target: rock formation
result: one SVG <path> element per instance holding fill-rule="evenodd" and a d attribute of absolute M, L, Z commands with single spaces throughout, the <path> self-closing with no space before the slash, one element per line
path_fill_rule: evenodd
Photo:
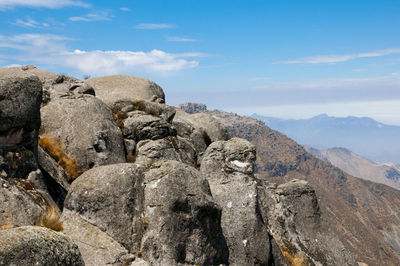
<path fill-rule="evenodd" d="M 56 260 L 68 265 L 110 265 L 333 265 L 338 264 L 355 265 L 355 261 L 337 238 L 320 219 L 319 206 L 313 189 L 305 183 L 294 182 L 282 186 L 266 184 L 255 176 L 256 148 L 246 140 L 231 137 L 226 126 L 217 118 L 207 113 L 190 114 L 165 104 L 164 92 L 158 85 L 146 79 L 122 75 L 94 78 L 82 82 L 73 78 L 44 71 L 31 66 L 0 70 L 1 144 L 0 170 L 1 176 L 0 209 L 4 215 L 0 216 L 0 253 L 5 264 L 29 264 L 21 254 L 20 260 L 9 260 L 10 246 L 1 246 L 11 238 L 22 238 L 17 247 L 28 245 L 35 254 L 34 260 L 37 265 L 50 265 Z M 61 212 L 61 221 L 43 216 L 44 210 L 55 210 L 56 219 L 58 208 Z M 59 230 L 63 229 L 63 233 L 56 233 L 48 229 L 22 226 L 36 224 Z M 38 245 L 42 245 L 42 250 L 38 251 Z M 21 231 L 30 233 L 18 235 Z M 42 87 L 46 95 L 42 97 Z"/>

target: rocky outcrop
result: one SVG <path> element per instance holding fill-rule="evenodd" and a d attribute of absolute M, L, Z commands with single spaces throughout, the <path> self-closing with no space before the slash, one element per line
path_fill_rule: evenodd
<path fill-rule="evenodd" d="M 271 255 L 272 251 L 271 239 L 265 226 L 259 211 L 258 200 L 258 196 L 256 187 L 257 183 L 253 175 L 256 153 L 256 148 L 244 139 L 233 138 L 228 141 L 218 141 L 211 144 L 206 151 L 201 164 L 201 172 L 206 178 L 210 185 L 212 195 L 216 201 L 222 208 L 221 226 L 229 248 L 229 264 L 236 265 L 275 265 L 279 262 L 283 261 L 282 257 L 278 255 L 276 259 Z"/>
<path fill-rule="evenodd" d="M 291 264 L 287 251 L 294 246 L 296 255 L 304 255 L 310 263 L 329 263 L 341 255 L 346 258 L 347 254 L 335 240 L 324 238 L 325 228 L 320 220 L 317 202 L 305 186 L 292 190 L 292 182 L 285 187 L 268 187 L 254 176 L 256 155 L 254 146 L 245 140 L 231 137 L 226 127 L 212 113 L 199 113 L 191 114 L 164 104 L 165 97 L 161 88 L 145 79 L 128 76 L 113 76 L 90 79 L 85 84 L 72 78 L 43 71 L 30 66 L 12 70 L 18 72 L 37 73 L 36 84 L 45 86 L 48 98 L 41 108 L 42 121 L 39 139 L 40 147 L 36 156 L 34 139 L 29 149 L 32 167 L 25 175 L 12 173 L 4 166 L 17 165 L 13 169 L 20 171 L 20 162 L 11 156 L 16 151 L 7 151 L 0 162 L 1 170 L 0 209 L 5 218 L 0 217 L 0 230 L 14 225 L 35 224 L 33 220 L 40 216 L 41 225 L 49 225 L 47 216 L 39 215 L 44 210 L 53 210 L 58 219 L 55 200 L 62 211 L 62 224 L 57 220 L 52 228 L 63 231 L 78 245 L 86 265 L 287 265 L 281 249 Z M 314 238 L 328 243 L 320 248 L 308 243 Z M 12 131 L 6 140 L 17 139 L 19 145 L 20 131 Z M 288 191 L 284 198 L 274 202 L 281 190 Z M 334 259 L 320 260 L 320 252 Z M 281 224 L 280 209 L 287 221 Z M 337 245 L 325 253 L 327 244 Z M 34 122 L 31 130 L 38 130 L 39 124 Z M 45 247 L 43 252 L 52 252 L 52 247 Z M 18 89 L 30 91 L 25 85 Z M 10 123 L 10 128 L 15 128 L 16 123 Z M 42 169 L 37 169 L 37 158 Z M 300 205 L 306 213 L 298 211 Z M 40 96 L 36 107 L 40 106 Z"/>
<path fill-rule="evenodd" d="M 63 234 L 46 228 L 40 227 L 25 226 L 7 230 L 0 231 L 0 264 L 3 265 L 79 265 L 85 265 L 78 248 L 72 241 Z"/>

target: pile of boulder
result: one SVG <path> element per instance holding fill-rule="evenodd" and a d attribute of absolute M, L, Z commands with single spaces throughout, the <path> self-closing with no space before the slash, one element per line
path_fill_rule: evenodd
<path fill-rule="evenodd" d="M 355 261 L 321 219 L 317 200 L 312 188 L 302 180 L 278 186 L 254 176 L 256 148 L 246 140 L 231 137 L 226 128 L 210 114 L 195 112 L 191 114 L 166 104 L 163 90 L 155 83 L 143 78 L 121 75 L 93 78 L 82 81 L 63 75 L 54 74 L 31 66 L 0 69 L 0 265 L 234 265 L 356 265 Z M 48 219 L 58 220 L 63 226 L 53 226 L 55 222 L 42 222 L 50 210 L 56 210 L 56 216 Z"/>

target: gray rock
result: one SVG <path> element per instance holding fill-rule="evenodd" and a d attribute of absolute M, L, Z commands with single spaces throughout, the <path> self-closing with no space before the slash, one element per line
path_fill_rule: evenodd
<path fill-rule="evenodd" d="M 64 228 L 63 232 L 75 242 L 78 246 L 86 265 L 87 266 L 125 265 L 136 259 L 131 253 L 106 233 L 84 219 L 78 214 L 67 209 L 63 211 L 62 218 Z"/>
<path fill-rule="evenodd" d="M 39 146 L 38 149 L 38 162 L 41 167 L 64 189 L 68 192 L 70 184 L 68 182 L 69 179 L 63 168 L 58 164 L 56 160 L 55 160 Z"/>
<path fill-rule="evenodd" d="M 273 184 L 260 180 L 258 190 L 261 214 L 270 232 L 279 244 L 281 249 L 287 260 L 290 264 L 315 265 L 357 265 L 353 257 L 344 247 L 338 238 L 331 232 L 326 223 L 322 220 L 316 195 L 314 190 L 306 181 L 298 180 L 294 180 L 288 183 L 280 185 Z"/>
<path fill-rule="evenodd" d="M 168 123 L 164 120 L 158 117 L 151 115 L 146 114 L 140 111 L 136 111 L 129 113 L 129 117 L 123 122 L 123 126 L 122 131 L 125 138 L 131 139 L 137 141 L 148 139 L 152 139 L 153 140 L 176 135 L 176 130 Z"/>
<path fill-rule="evenodd" d="M 14 128 L 22 128 L 25 130 L 21 134 L 26 134 L 40 127 L 40 106 L 42 94 L 42 87 L 40 81 L 37 77 L 30 75 L 23 75 L 19 76 L 12 76 L 14 77 L 6 76 L 0 78 L 0 132 L 2 132 L 4 137 L 4 131 L 8 131 Z M 0 138 L 0 144 L 6 140 Z"/>
<path fill-rule="evenodd" d="M 125 162 L 125 155 L 122 136 L 122 133 L 113 120 L 111 112 L 105 104 L 95 97 L 90 95 L 85 95 L 84 97 L 73 99 L 59 99 L 52 101 L 41 109 L 42 121 L 40 140 L 40 144 L 44 150 L 56 160 L 65 169 L 68 176 L 72 180 L 85 171 L 96 166 Z"/>
<path fill-rule="evenodd" d="M 128 113 L 132 111 L 142 111 L 147 114 L 161 118 L 169 123 L 173 120 L 176 112 L 174 107 L 159 103 L 146 100 L 136 100 L 132 101 L 120 101 L 113 104 L 112 108 L 114 112 L 117 110 L 123 113 Z"/>
<path fill-rule="evenodd" d="M 142 241 L 143 259 L 155 265 L 176 265 L 180 264 L 189 265 L 197 264 L 202 265 L 215 265 L 227 263 L 228 252 L 220 225 L 220 219 L 221 211 L 217 204 L 212 199 L 207 181 L 194 168 L 182 163 L 174 161 L 160 161 L 154 163 L 149 171 L 145 173 L 144 192 L 144 208 L 143 222 L 146 226 Z"/>
<path fill-rule="evenodd" d="M 71 240 L 63 234 L 46 228 L 40 227 L 25 226 L 23 227 L 0 231 L 0 265 L 75 265 L 85 265 L 78 248 Z"/>
<path fill-rule="evenodd" d="M 168 160 L 173 160 L 185 163 L 192 166 L 197 166 L 197 154 L 194 147 L 190 142 L 183 138 L 179 137 L 168 136 L 162 139 L 154 140 L 148 140 L 140 141 L 137 145 L 137 155 L 136 162 L 146 165 L 154 163 L 157 160 L 167 159 Z"/>
<path fill-rule="evenodd" d="M 97 96 L 108 105 L 111 107 L 114 103 L 124 101 L 145 100 L 158 102 L 163 103 L 165 102 L 165 96 L 163 91 L 158 85 L 151 81 L 147 79 L 139 77 L 135 77 L 126 75 L 112 75 L 110 76 L 98 77 L 85 80 L 85 84 L 86 83 L 93 87 L 95 91 Z"/>
<path fill-rule="evenodd" d="M 253 176 L 256 154 L 256 147 L 245 140 L 237 138 L 233 138 L 228 141 L 218 141 L 211 144 L 207 149 L 204 155 L 201 165 L 201 172 L 206 178 L 210 184 L 211 192 L 215 200 L 222 208 L 221 226 L 229 248 L 229 263 L 233 265 L 270 265 L 270 263 L 276 263 L 283 256 L 278 254 L 276 260 L 272 255 L 271 239 L 260 215 L 257 197 L 257 183 Z"/>
<path fill-rule="evenodd" d="M 190 114 L 203 112 L 207 111 L 207 107 L 205 104 L 199 103 L 195 103 L 187 102 L 189 103 L 185 103 L 178 105 L 178 109 L 179 108 L 184 111 Z"/>
<path fill-rule="evenodd" d="M 34 225 L 38 220 L 44 208 L 45 210 L 47 203 L 40 193 L 26 180 L 19 180 L 13 179 L 9 180 L 0 178 L 0 227 L 15 227 L 25 225 Z M 28 193 L 31 192 L 32 196 Z"/>
<path fill-rule="evenodd" d="M 142 199 L 139 194 L 143 172 L 138 165 L 125 163 L 97 167 L 87 171 L 77 178 L 72 184 L 64 203 L 64 209 L 72 211 L 78 214 L 91 224 L 96 226 L 100 229 L 105 232 L 122 245 L 129 250 L 133 248 L 133 241 L 139 242 L 135 237 L 133 220 L 140 215 L 138 206 Z"/>

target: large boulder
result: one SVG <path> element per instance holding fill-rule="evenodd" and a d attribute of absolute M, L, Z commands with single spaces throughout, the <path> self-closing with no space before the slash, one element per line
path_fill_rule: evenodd
<path fill-rule="evenodd" d="M 217 141 L 211 144 L 207 149 L 204 155 L 201 165 L 201 172 L 206 178 L 210 185 L 211 192 L 215 200 L 222 208 L 221 226 L 229 248 L 229 263 L 233 265 L 272 265 L 284 261 L 281 254 L 275 254 L 275 259 L 272 254 L 272 248 L 273 241 L 270 237 L 259 212 L 259 208 L 257 198 L 257 183 L 253 176 L 256 154 L 256 147 L 245 140 L 237 138 L 233 138 L 228 141 Z"/>
<path fill-rule="evenodd" d="M 145 175 L 144 182 L 144 205 L 143 222 L 146 226 L 142 241 L 143 259 L 155 265 L 211 265 L 226 264 L 228 260 L 228 250 L 220 227 L 221 209 L 212 199 L 207 181 L 196 169 L 180 162 L 172 161 L 159 161 L 154 163 Z"/>
<path fill-rule="evenodd" d="M 112 164 L 125 162 L 125 157 L 124 146 L 121 131 L 115 123 L 110 110 L 105 104 L 95 97 L 90 95 L 86 95 L 83 97 L 72 99 L 59 99 L 52 101 L 41 109 L 42 123 L 39 144 L 50 155 L 66 170 L 66 174 L 72 180 L 87 170 L 96 166 Z"/>
<path fill-rule="evenodd" d="M 105 232 L 127 249 L 133 249 L 134 246 L 133 241 L 141 241 L 133 238 L 135 237 L 133 219 L 139 219 L 139 205 L 142 200 L 140 190 L 143 172 L 139 166 L 135 164 L 124 163 L 97 167 L 87 171 L 84 173 L 72 183 L 64 203 L 64 208 L 78 214 L 90 223 Z"/>
<path fill-rule="evenodd" d="M 331 232 L 324 220 L 322 220 L 317 198 L 314 190 L 306 181 L 300 180 L 295 180 L 281 185 L 272 184 L 264 181 L 259 181 L 258 191 L 261 213 L 267 227 L 280 246 L 287 261 L 292 265 L 357 265 L 353 257 L 344 247 L 335 234 Z"/>
<path fill-rule="evenodd" d="M 163 90 L 156 84 L 148 79 L 126 75 L 113 75 L 109 76 L 99 77 L 85 80 L 85 83 L 93 87 L 98 97 L 111 107 L 118 102 L 124 101 L 145 100 L 158 102 L 163 103 L 165 102 L 165 96 Z"/>
<path fill-rule="evenodd" d="M 63 234 L 46 228 L 40 227 L 27 226 L 6 230 L 0 231 L 0 265 L 69 265 L 73 266 L 78 265 L 85 265 L 78 248 L 71 240 Z"/>

